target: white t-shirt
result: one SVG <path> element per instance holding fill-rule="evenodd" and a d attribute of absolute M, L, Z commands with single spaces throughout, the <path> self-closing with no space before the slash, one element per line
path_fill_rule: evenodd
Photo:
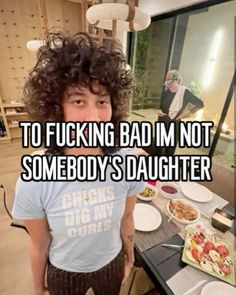
<path fill-rule="evenodd" d="M 120 234 L 120 222 L 124 212 L 126 198 L 143 190 L 143 182 L 128 182 L 124 180 L 117 182 L 111 180 L 110 175 L 112 168 L 108 165 L 106 181 L 82 182 L 77 181 L 73 182 L 24 182 L 19 177 L 16 187 L 16 194 L 12 213 L 14 218 L 19 219 L 30 219 L 47 218 L 49 224 L 52 240 L 49 252 L 49 258 L 51 263 L 55 266 L 66 271 L 81 272 L 92 272 L 101 268 L 107 264 L 117 256 L 121 249 L 122 245 Z M 124 152 L 118 152 L 118 154 L 122 153 L 124 157 Z"/>

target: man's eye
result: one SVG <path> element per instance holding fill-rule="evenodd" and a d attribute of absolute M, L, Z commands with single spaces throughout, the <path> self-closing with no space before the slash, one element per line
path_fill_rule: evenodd
<path fill-rule="evenodd" d="M 99 105 L 103 105 L 101 106 L 109 104 L 110 102 L 107 100 L 100 100 L 99 103 Z"/>
<path fill-rule="evenodd" d="M 83 103 L 83 101 L 79 99 L 75 100 L 72 102 L 72 103 L 76 105 L 82 105 Z"/>

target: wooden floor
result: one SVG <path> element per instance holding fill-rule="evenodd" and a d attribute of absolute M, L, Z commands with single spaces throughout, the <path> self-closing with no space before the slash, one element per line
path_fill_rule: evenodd
<path fill-rule="evenodd" d="M 10 227 L 11 220 L 6 213 L 3 204 L 3 190 L 0 188 L 0 230 L 1 228 L 0 257 L 1 264 L 0 273 L 0 295 L 33 295 L 32 289 L 30 267 L 29 268 L 28 249 L 29 237 L 23 230 Z M 20 171 L 20 161 L 22 154 L 31 153 L 34 149 L 22 149 L 20 140 L 16 140 L 11 143 L 0 143 L 0 185 L 3 184 L 7 192 L 7 200 L 9 208 L 11 209 L 14 197 L 14 187 Z"/>
<path fill-rule="evenodd" d="M 28 254 L 29 237 L 25 231 L 21 229 L 14 228 L 10 226 L 11 221 L 5 211 L 3 204 L 3 192 L 0 188 L 0 237 L 1 235 L 0 244 L 0 259 L 1 263 L 0 274 L 0 295 L 33 295 L 31 277 Z M 10 143 L 0 143 L 0 185 L 3 184 L 7 192 L 7 200 L 9 208 L 11 209 L 13 205 L 15 184 L 20 172 L 21 168 L 20 164 L 21 156 L 25 154 L 30 154 L 35 150 L 31 148 L 25 149 L 21 147 L 21 140 L 16 140 Z M 155 295 L 160 294 L 154 289 L 150 294 Z"/>

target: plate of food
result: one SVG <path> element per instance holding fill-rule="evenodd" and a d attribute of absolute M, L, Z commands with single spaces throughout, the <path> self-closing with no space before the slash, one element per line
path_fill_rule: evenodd
<path fill-rule="evenodd" d="M 158 193 L 158 191 L 157 187 L 152 185 L 148 183 L 145 183 L 144 188 L 144 190 L 136 196 L 140 199 L 144 201 L 150 201 L 157 197 Z"/>
<path fill-rule="evenodd" d="M 189 264 L 213 276 L 225 281 L 230 284 L 235 285 L 235 278 L 234 255 L 234 250 L 233 245 L 228 242 L 222 240 L 219 236 L 215 235 L 209 235 L 199 231 L 189 230 L 186 235 L 185 243 L 183 252 L 182 259 L 185 263 Z"/>
<path fill-rule="evenodd" d="M 170 200 L 167 204 L 167 209 L 170 215 L 172 215 L 174 219 L 183 224 L 190 224 L 196 222 L 200 217 L 200 212 L 198 208 L 192 203 L 184 199 L 172 199 L 174 200 Z"/>

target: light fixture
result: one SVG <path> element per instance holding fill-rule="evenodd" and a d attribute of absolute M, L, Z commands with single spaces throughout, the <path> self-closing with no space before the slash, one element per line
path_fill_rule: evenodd
<path fill-rule="evenodd" d="M 150 15 L 147 14 L 141 10 L 136 6 L 134 0 L 128 0 L 128 4 L 118 3 L 106 3 L 96 4 L 92 6 L 88 9 L 86 13 L 86 17 L 89 23 L 99 28 L 109 30 L 113 30 L 114 26 L 114 21 L 116 21 L 115 27 L 116 31 L 138 31 L 146 29 L 150 25 L 151 21 Z"/>
<path fill-rule="evenodd" d="M 204 111 L 205 110 L 201 109 L 197 111 L 195 117 L 195 121 L 202 121 L 204 113 Z"/>
<path fill-rule="evenodd" d="M 221 129 L 223 133 L 227 131 L 229 128 L 228 124 L 224 122 L 222 125 Z"/>
<path fill-rule="evenodd" d="M 44 45 L 45 45 L 45 41 L 43 40 L 31 40 L 27 42 L 26 45 L 27 49 L 34 52 L 37 52 L 40 47 Z"/>
<path fill-rule="evenodd" d="M 216 61 L 217 56 L 219 49 L 220 42 L 222 37 L 222 31 L 220 30 L 218 30 L 215 34 L 211 49 L 210 54 L 209 62 L 208 62 L 205 74 L 203 80 L 203 86 L 205 87 L 209 86 L 210 83 L 212 79 L 213 71 Z"/>

